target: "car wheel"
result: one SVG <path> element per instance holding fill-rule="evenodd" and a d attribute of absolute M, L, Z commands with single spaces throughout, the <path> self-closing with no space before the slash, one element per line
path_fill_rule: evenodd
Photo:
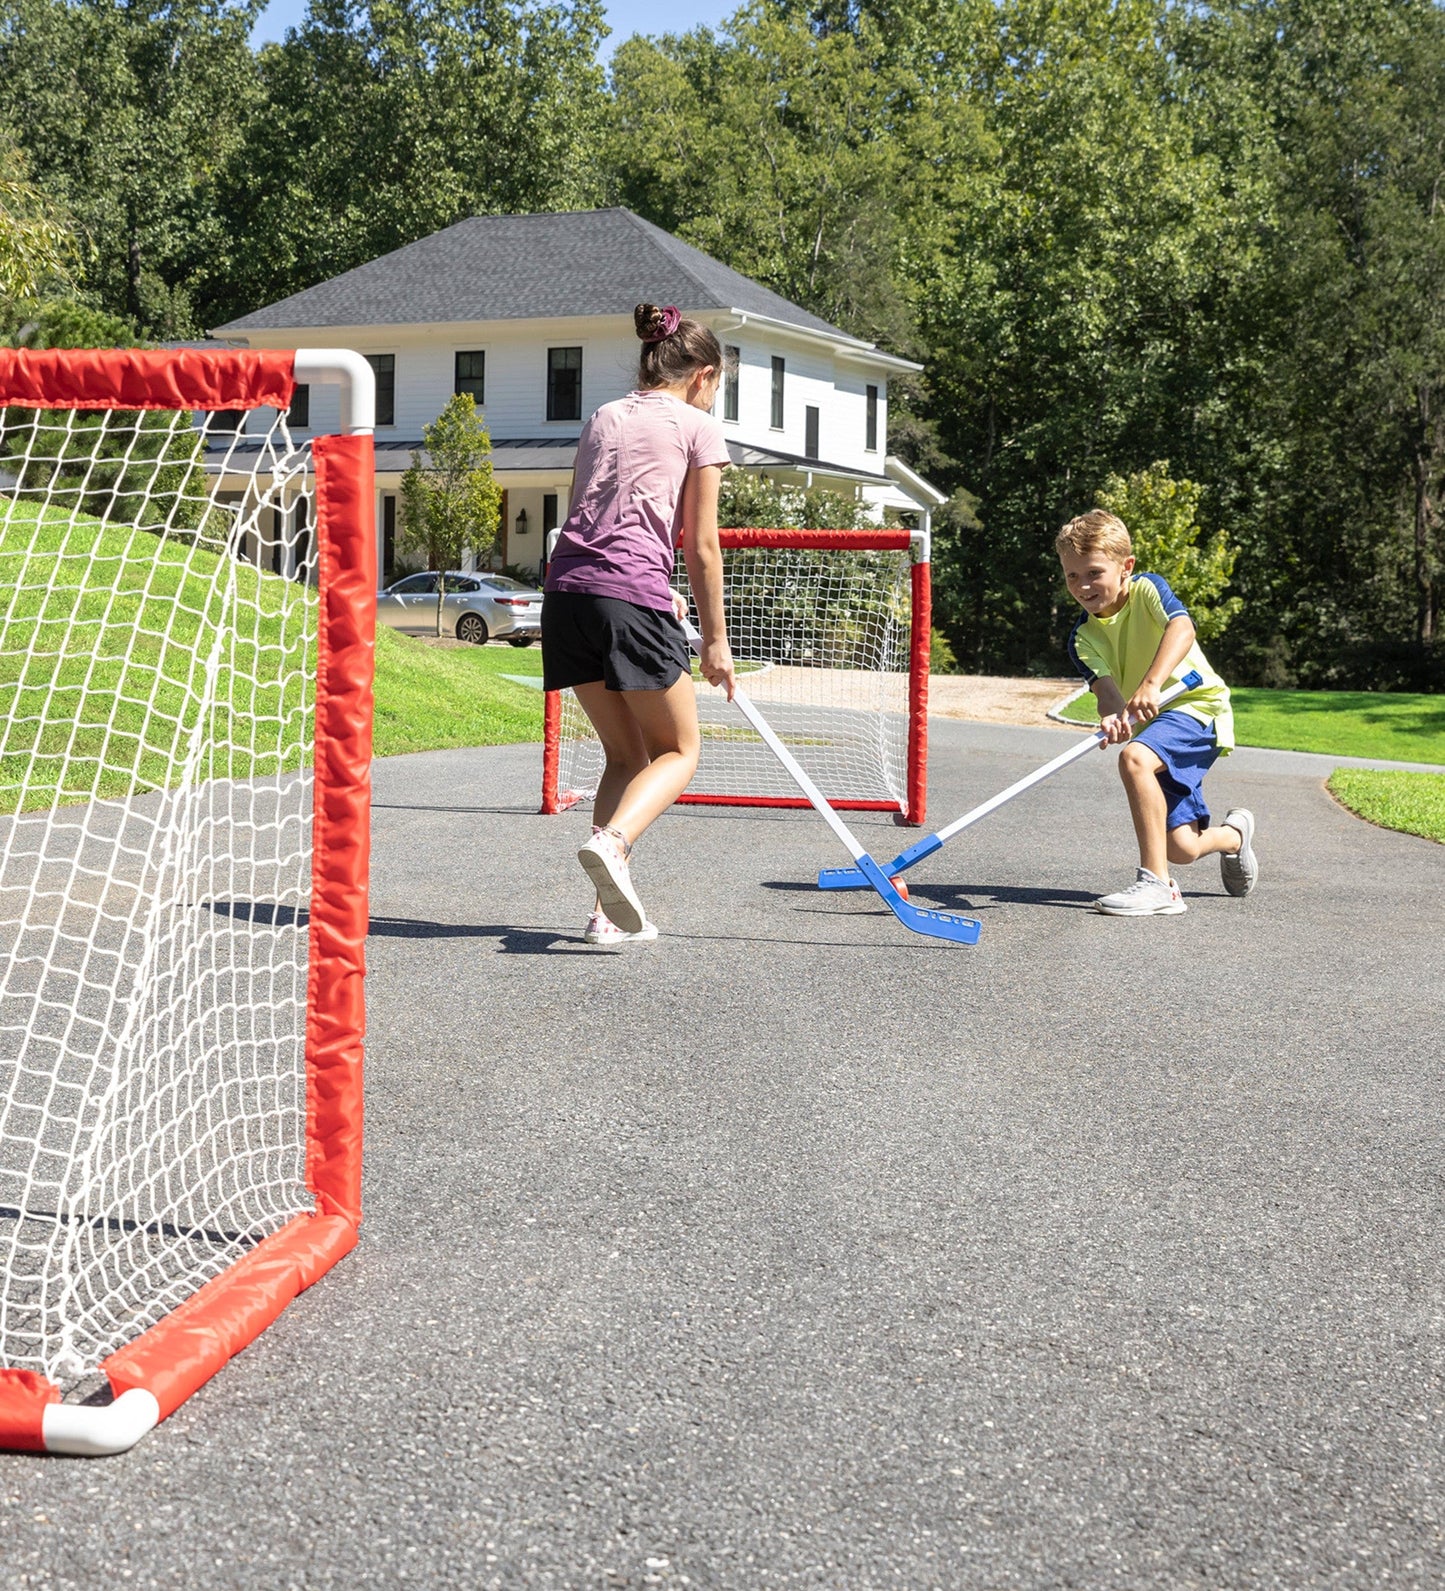
<path fill-rule="evenodd" d="M 535 638 L 531 636 L 515 636 L 508 638 L 509 644 L 515 647 L 526 647 L 530 646 Z"/>
<path fill-rule="evenodd" d="M 483 619 L 475 613 L 467 613 L 460 618 L 456 627 L 456 636 L 461 641 L 477 645 L 484 645 L 489 639 L 488 629 Z"/>

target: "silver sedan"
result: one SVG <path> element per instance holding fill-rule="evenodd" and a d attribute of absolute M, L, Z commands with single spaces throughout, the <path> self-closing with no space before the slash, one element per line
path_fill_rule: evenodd
<path fill-rule="evenodd" d="M 543 592 L 501 574 L 449 572 L 445 576 L 445 590 L 442 600 L 442 633 L 475 644 L 484 644 L 490 639 L 503 639 L 520 648 L 539 638 Z M 399 631 L 419 635 L 436 635 L 439 574 L 430 572 L 408 576 L 380 593 L 377 599 L 377 620 Z"/>

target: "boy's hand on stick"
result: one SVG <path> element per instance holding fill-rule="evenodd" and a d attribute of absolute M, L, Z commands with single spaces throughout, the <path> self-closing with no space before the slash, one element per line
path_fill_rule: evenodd
<path fill-rule="evenodd" d="M 1120 712 L 1101 717 L 1100 728 L 1105 734 L 1107 744 L 1121 743 L 1129 739 L 1132 733 L 1126 713 Z"/>
<path fill-rule="evenodd" d="M 1140 684 L 1126 705 L 1126 713 L 1141 723 L 1147 723 L 1158 717 L 1160 710 L 1159 704 L 1160 692 L 1159 688 L 1146 680 Z"/>

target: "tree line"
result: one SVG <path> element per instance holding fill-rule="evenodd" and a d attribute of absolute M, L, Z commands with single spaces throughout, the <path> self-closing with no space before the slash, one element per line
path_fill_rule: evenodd
<path fill-rule="evenodd" d="M 625 41 L 604 73 L 596 58 L 606 25 L 598 0 L 317 0 L 282 44 L 248 45 L 260 0 L 0 0 L 0 301 L 13 333 L 37 293 L 68 294 L 154 338 L 189 337 L 470 215 L 625 205 L 845 329 L 923 364 L 919 378 L 891 385 L 890 448 L 953 495 L 936 519 L 935 609 L 963 668 L 1058 673 L 1071 616 L 1051 548 L 1058 523 L 1105 500 L 1164 517 L 1148 532 L 1182 559 L 1193 536 L 1221 616 L 1210 650 L 1241 683 L 1441 689 L 1445 668 L 1445 8 L 1436 0 L 756 0 L 717 29 Z"/>

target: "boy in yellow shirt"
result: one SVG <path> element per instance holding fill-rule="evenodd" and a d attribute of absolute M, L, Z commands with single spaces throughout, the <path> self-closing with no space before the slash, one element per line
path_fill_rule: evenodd
<path fill-rule="evenodd" d="M 1230 809 L 1220 826 L 1212 826 L 1201 786 L 1207 769 L 1234 746 L 1229 690 L 1199 648 L 1187 609 L 1159 575 L 1137 573 L 1128 530 L 1116 516 L 1097 509 L 1068 522 L 1055 540 L 1069 592 L 1086 610 L 1069 637 L 1070 657 L 1094 693 L 1108 743 L 1126 742 L 1118 759 L 1138 841 L 1140 862 L 1133 885 L 1095 901 L 1095 909 L 1109 915 L 1175 915 L 1188 909 L 1168 868 L 1218 853 L 1224 887 L 1231 896 L 1246 896 L 1255 885 L 1258 869 L 1252 846 L 1255 819 L 1247 808 Z M 1159 710 L 1160 693 L 1192 669 L 1202 676 L 1203 684 Z M 1131 731 L 1129 715 L 1143 725 Z"/>

